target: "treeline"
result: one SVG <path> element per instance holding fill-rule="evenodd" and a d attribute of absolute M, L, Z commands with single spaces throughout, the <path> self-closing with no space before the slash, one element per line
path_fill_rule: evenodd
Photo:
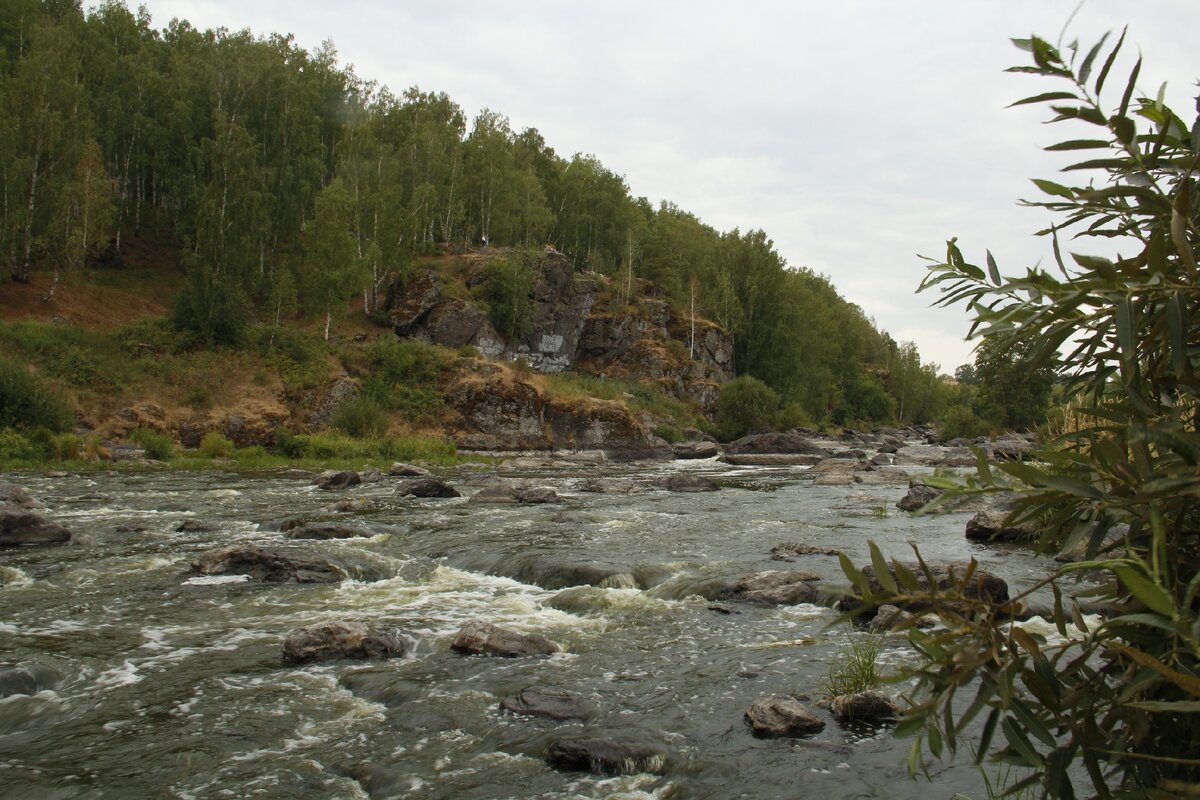
<path fill-rule="evenodd" d="M 86 13 L 71 0 L 4 0 L 0 21 L 0 87 L 6 112 L 0 120 L 0 253 L 13 280 L 29 281 L 32 269 L 60 272 L 113 258 L 130 234 L 169 236 L 180 244 L 189 278 L 172 318 L 200 344 L 236 343 L 248 320 L 275 325 L 299 309 L 325 316 L 357 297 L 368 315 L 378 309 L 392 280 L 402 280 L 416 257 L 450 246 L 478 244 L 485 234 L 494 245 L 536 248 L 548 243 L 574 258 L 577 268 L 613 276 L 620 287 L 649 278 L 673 299 L 716 321 L 732 334 L 738 371 L 767 383 L 795 421 L 929 421 L 949 399 L 934 365 L 923 364 L 913 345 L 898 345 L 818 273 L 788 267 L 764 232 L 719 232 L 672 204 L 632 197 L 624 178 L 588 155 L 559 156 L 534 128 L 514 132 L 505 116 L 486 110 L 471 121 L 447 95 L 411 89 L 397 95 L 338 64 L 332 44 L 308 53 L 287 36 L 198 29 L 179 19 L 158 31 L 143 8 L 136 13 L 111 0 Z"/>

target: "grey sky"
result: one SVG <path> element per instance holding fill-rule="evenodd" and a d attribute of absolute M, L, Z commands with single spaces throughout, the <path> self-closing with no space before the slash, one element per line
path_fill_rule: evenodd
<path fill-rule="evenodd" d="M 508 115 L 515 130 L 535 126 L 562 156 L 589 152 L 626 178 L 634 194 L 675 203 L 718 229 L 764 229 L 790 264 L 821 272 L 899 341 L 916 340 L 923 357 L 948 371 L 971 358 L 963 311 L 929 309 L 932 296 L 912 294 L 925 271 L 915 253 L 940 256 L 947 237 L 957 235 L 967 257 L 980 263 L 989 247 L 1006 272 L 1049 258 L 1048 242 L 1030 237 L 1049 218 L 1014 203 L 1037 194 L 1027 178 L 1048 177 L 1065 162 L 1037 150 L 1065 135 L 1065 128 L 1042 128 L 1040 110 L 1003 108 L 1015 99 L 1055 88 L 1045 80 L 1002 72 L 1025 58 L 1007 39 L 1035 34 L 1055 40 L 1077 0 L 844 0 L 840 2 L 452 2 L 361 0 L 308 4 L 250 0 L 147 0 L 157 27 L 178 16 L 197 26 L 293 33 L 300 45 L 311 48 L 330 37 L 358 74 L 399 91 L 411 85 L 446 92 L 472 117 L 483 107 Z M 1079 12 L 1066 37 L 1088 47 L 1102 32 L 1129 24 L 1127 53 L 1110 80 L 1119 94 L 1139 46 L 1146 57 L 1138 87 L 1149 95 L 1166 79 L 1169 102 L 1189 120 L 1200 64 L 1193 36 L 1200 27 L 1200 0 L 1088 1 Z"/>

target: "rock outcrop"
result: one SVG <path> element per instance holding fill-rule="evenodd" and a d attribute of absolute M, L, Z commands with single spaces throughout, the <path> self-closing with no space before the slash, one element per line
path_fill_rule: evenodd
<path fill-rule="evenodd" d="M 408 643 L 398 630 L 379 628 L 360 621 L 330 621 L 295 629 L 288 633 L 282 644 L 282 658 L 285 663 L 295 664 L 336 659 L 365 659 L 401 657 L 408 651 Z"/>

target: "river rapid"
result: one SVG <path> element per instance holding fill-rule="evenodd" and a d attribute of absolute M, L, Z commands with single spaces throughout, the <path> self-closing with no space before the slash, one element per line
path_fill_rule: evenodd
<path fill-rule="evenodd" d="M 464 499 L 399 499 L 393 478 L 336 492 L 318 490 L 309 473 L 145 472 L 90 473 L 50 479 L 37 472 L 0 475 L 26 488 L 83 541 L 66 547 L 0 550 L 0 666 L 41 665 L 54 687 L 0 698 L 0 797 L 43 800 L 75 798 L 798 798 L 914 798 L 986 795 L 969 758 L 931 765 L 931 782 L 906 775 L 907 747 L 886 729 L 845 728 L 820 709 L 828 724 L 821 733 L 802 739 L 755 739 L 742 719 L 750 703 L 767 694 L 805 693 L 818 700 L 832 660 L 858 632 L 828 625 L 837 614 L 823 606 L 762 607 L 724 602 L 724 614 L 699 592 L 749 572 L 781 568 L 815 570 L 830 584 L 846 584 L 833 555 L 802 556 L 791 566 L 770 560 L 771 546 L 788 541 L 844 550 L 858 565 L 868 563 L 868 539 L 889 555 L 911 557 L 910 540 L 931 560 L 977 558 L 1018 592 L 1050 573 L 1054 562 L 1027 550 L 968 543 L 963 536 L 966 513 L 917 518 L 895 509 L 905 485 L 818 486 L 802 467 L 740 467 L 701 461 L 514 470 L 471 464 L 441 475 L 469 496 L 499 475 L 555 489 L 565 502 L 545 505 L 487 505 Z M 205 549 L 237 542 L 302 545 L 317 550 L 363 554 L 394 578 L 327 585 L 275 584 L 197 576 L 189 562 Z M 281 638 L 296 626 L 346 618 L 398 626 L 416 643 L 405 658 L 286 666 L 280 659 Z M 663 747 L 670 754 L 661 773 L 608 777 L 554 770 L 543 759 L 554 737 L 625 737 Z M 503 659 L 459 656 L 448 647 L 460 625 L 471 619 L 546 635 L 564 649 L 550 658 Z M 499 700 L 531 685 L 581 694 L 594 712 L 587 721 L 558 722 L 500 711 Z M 372 538 L 290 543 L 272 522 L 292 517 L 355 519 L 379 532 Z M 680 495 L 650 486 L 655 480 L 684 469 L 716 480 L 719 492 Z M 889 635 L 881 659 L 885 672 L 911 662 L 915 655 L 901 635 Z M 648 488 L 634 493 L 595 494 L 579 491 L 584 480 L 628 479 Z M 613 574 L 599 586 L 574 586 L 583 565 Z M 361 498 L 370 511 L 330 513 L 335 501 Z M 212 531 L 175 532 L 189 518 L 210 523 Z"/>

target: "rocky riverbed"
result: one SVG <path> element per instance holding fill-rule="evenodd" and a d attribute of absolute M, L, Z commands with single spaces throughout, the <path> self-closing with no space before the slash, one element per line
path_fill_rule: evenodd
<path fill-rule="evenodd" d="M 830 663 L 859 631 L 829 626 L 842 578 L 835 551 L 865 565 L 868 540 L 905 559 L 916 541 L 927 559 L 951 562 L 975 557 L 1016 593 L 1049 573 L 1054 561 L 1020 546 L 967 540 L 968 510 L 917 518 L 894 507 L 924 465 L 887 462 L 863 468 L 728 464 L 710 458 L 650 464 L 595 465 L 518 460 L 499 466 L 471 465 L 425 477 L 381 476 L 333 490 L 315 485 L 316 475 L 153 472 L 0 476 L 29 492 L 21 508 L 71 532 L 68 543 L 0 549 L 0 782 L 11 797 L 569 798 L 918 797 L 984 793 L 970 764 L 936 764 L 932 786 L 905 777 L 906 742 L 893 741 L 886 717 L 866 725 L 842 704 L 819 704 Z M 759 709 L 786 715 L 797 704 L 817 722 L 777 721 L 783 734 L 759 732 Z M 887 633 L 881 661 L 885 671 L 914 658 L 903 636 Z M 436 478 L 462 496 L 409 491 L 425 478 Z M 862 466 L 879 453 L 826 454 Z"/>

